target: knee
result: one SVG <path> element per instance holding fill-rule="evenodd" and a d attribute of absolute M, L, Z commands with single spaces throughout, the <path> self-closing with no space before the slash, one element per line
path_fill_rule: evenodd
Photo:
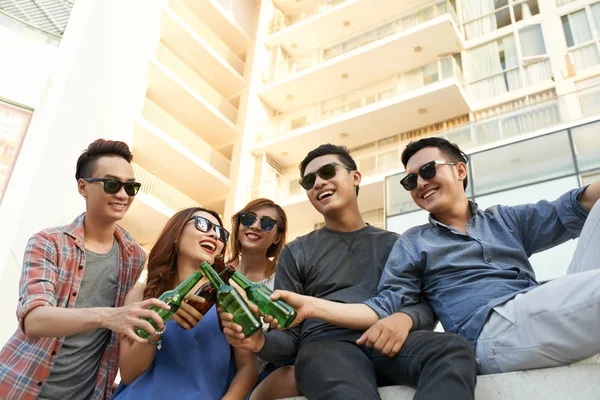
<path fill-rule="evenodd" d="M 455 360 L 459 360 L 470 363 L 475 363 L 474 351 L 472 346 L 462 337 L 456 334 L 450 333 L 446 333 L 444 339 L 445 344 L 443 347 L 442 353 L 449 357 L 453 358 Z"/>

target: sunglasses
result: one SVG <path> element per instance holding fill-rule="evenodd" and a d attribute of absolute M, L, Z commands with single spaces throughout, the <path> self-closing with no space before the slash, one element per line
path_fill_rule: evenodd
<path fill-rule="evenodd" d="M 338 166 L 346 169 L 349 171 L 353 171 L 354 169 L 338 163 L 332 162 L 333 163 L 326 164 L 321 167 L 315 172 L 307 174 L 300 179 L 299 183 L 306 191 L 311 190 L 314 186 L 316 179 L 317 175 L 324 180 L 328 180 L 332 178 L 336 175 L 336 166 Z"/>
<path fill-rule="evenodd" d="M 435 160 L 429 162 L 425 164 L 419 169 L 418 173 L 411 173 L 405 176 L 400 182 L 404 189 L 408 191 L 414 190 L 417 186 L 418 176 L 425 180 L 430 180 L 436 176 L 436 165 L 456 165 L 456 162 L 440 161 Z"/>
<path fill-rule="evenodd" d="M 274 219 L 267 216 L 260 217 L 260 226 L 263 231 L 268 232 L 272 230 L 278 222 L 278 221 Z M 240 213 L 240 222 L 244 227 L 249 227 L 253 225 L 257 219 L 256 215 L 252 213 Z"/>
<path fill-rule="evenodd" d="M 226 243 L 230 235 L 230 234 L 226 229 L 219 225 L 215 224 L 207 219 L 203 217 L 199 216 L 192 216 L 187 222 L 194 220 L 196 229 L 204 233 L 207 233 L 214 229 L 214 231 L 217 235 L 220 242 Z"/>
<path fill-rule="evenodd" d="M 141 186 L 141 183 L 135 182 L 122 182 L 118 180 L 110 178 L 81 178 L 90 183 L 99 182 L 103 182 L 104 186 L 104 192 L 108 194 L 114 194 L 118 193 L 121 189 L 121 187 L 125 187 L 125 191 L 128 196 L 135 196 L 138 192 Z"/>

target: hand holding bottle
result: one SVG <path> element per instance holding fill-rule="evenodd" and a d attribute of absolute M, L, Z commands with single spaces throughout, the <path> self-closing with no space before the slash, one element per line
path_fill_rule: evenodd
<path fill-rule="evenodd" d="M 197 325 L 199 321 L 203 319 L 203 314 L 198 311 L 202 304 L 207 301 L 202 297 L 189 292 L 185 297 L 179 308 L 172 318 L 182 327 L 188 331 Z"/>
<path fill-rule="evenodd" d="M 288 304 L 296 310 L 296 315 L 292 322 L 286 327 L 281 326 L 278 320 L 270 316 L 263 315 L 263 318 L 266 323 L 269 323 L 271 328 L 280 330 L 293 327 L 299 324 L 306 319 L 311 318 L 314 312 L 314 309 L 317 304 L 316 299 L 310 296 L 301 295 L 293 292 L 282 290 L 276 290 L 271 294 L 270 299 L 274 301 L 281 300 Z"/>
<path fill-rule="evenodd" d="M 229 344 L 234 347 L 244 349 L 256 353 L 261 350 L 264 345 L 265 341 L 264 335 L 262 329 L 260 329 L 254 334 L 247 338 L 242 332 L 243 330 L 241 326 L 233 322 L 233 314 L 225 312 L 221 306 L 217 310 L 219 314 L 224 334 Z M 253 312 L 257 313 L 257 307 L 250 303 L 249 306 Z"/>

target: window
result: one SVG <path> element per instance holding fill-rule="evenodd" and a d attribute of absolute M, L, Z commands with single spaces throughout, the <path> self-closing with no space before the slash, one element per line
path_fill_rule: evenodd
<path fill-rule="evenodd" d="M 467 39 L 472 39 L 481 36 L 486 33 L 494 31 L 539 14 L 538 0 L 465 0 L 463 3 L 463 18 Z"/>
<path fill-rule="evenodd" d="M 577 69 L 583 69 L 600 64 L 600 46 L 599 42 L 600 36 L 600 1 L 577 11 L 563 16 L 562 15 L 561 20 L 566 43 L 569 49 L 568 54 L 571 61 Z"/>

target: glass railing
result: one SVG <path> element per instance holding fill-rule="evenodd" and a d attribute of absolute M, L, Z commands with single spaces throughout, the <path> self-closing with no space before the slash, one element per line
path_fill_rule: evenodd
<path fill-rule="evenodd" d="M 285 14 L 279 10 L 276 10 L 275 14 L 271 23 L 270 33 L 274 33 L 298 23 L 316 15 L 324 13 L 348 1 L 349 0 L 319 0 L 297 8 L 289 13 Z"/>
<path fill-rule="evenodd" d="M 58 47 L 62 37 L 60 36 L 42 29 L 0 10 L 0 26 L 3 26 L 26 37 Z"/>
<path fill-rule="evenodd" d="M 324 46 L 306 53 L 286 59 L 275 66 L 264 70 L 262 76 L 264 84 L 287 78 L 299 72 L 326 62 L 347 53 L 392 35 L 408 30 L 442 15 L 450 15 L 458 25 L 456 14 L 451 4 L 447 0 L 431 5 L 418 7 L 377 25 L 349 37 L 340 42 Z"/>
<path fill-rule="evenodd" d="M 523 100 L 512 109 L 465 124 L 422 136 L 440 136 L 456 144 L 466 152 L 471 149 L 485 147 L 497 142 L 510 140 L 525 135 L 550 129 L 562 124 L 600 116 L 600 85 L 557 97 L 552 97 L 548 93 L 540 95 L 534 104 L 528 104 Z M 419 139 L 412 136 L 410 139 L 398 141 L 395 145 L 390 145 L 371 151 L 364 155 L 353 156 L 364 178 L 381 175 L 403 168 L 400 161 L 400 155 L 409 141 Z M 248 200 L 263 195 L 280 201 L 305 193 L 297 182 L 299 176 L 284 176 L 277 179 L 263 182 L 247 188 Z M 405 204 L 395 205 L 403 209 L 414 209 L 414 203 L 408 199 Z"/>
<path fill-rule="evenodd" d="M 577 70 L 582 70 L 586 68 L 600 64 L 600 42 L 595 41 L 572 47 L 568 49 L 568 53 L 571 61 L 575 66 Z"/>
<path fill-rule="evenodd" d="M 221 113 L 225 117 L 235 125 L 237 121 L 238 110 L 233 106 L 217 91 L 185 63 L 169 50 L 166 46 L 159 44 L 157 55 L 157 60 L 170 70 L 176 75 L 187 85 L 194 91 L 201 96 Z"/>
<path fill-rule="evenodd" d="M 185 208 L 194 207 L 200 207 L 200 204 L 158 178 L 155 175 L 136 164 L 132 164 L 136 181 L 142 184 L 140 191 L 154 201 L 157 201 L 159 205 L 166 207 L 166 209 L 171 210 L 173 213 Z"/>
<path fill-rule="evenodd" d="M 274 120 L 259 125 L 256 140 L 258 142 L 285 135 L 297 129 L 303 128 L 377 103 L 397 97 L 449 78 L 455 78 L 460 85 L 464 85 L 465 81 L 461 70 L 453 56 L 446 56 L 427 65 L 401 74 L 369 86 L 300 110 L 278 116 Z"/>
<path fill-rule="evenodd" d="M 226 177 L 229 177 L 230 167 L 230 161 L 218 152 L 165 111 L 148 99 L 146 99 L 144 105 L 142 113 L 143 118 L 155 126 L 167 135 L 196 155 L 198 157 L 209 164 Z"/>

